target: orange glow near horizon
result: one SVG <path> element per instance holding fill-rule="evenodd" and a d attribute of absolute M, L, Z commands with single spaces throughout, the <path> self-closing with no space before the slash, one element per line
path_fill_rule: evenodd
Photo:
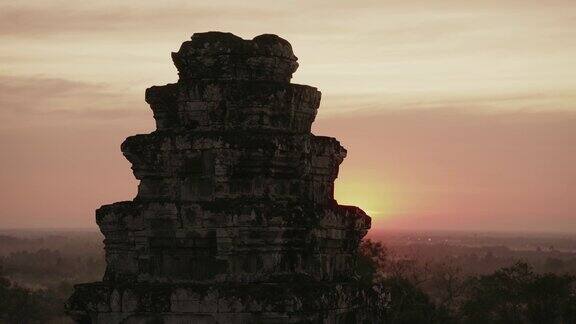
<path fill-rule="evenodd" d="M 291 42 L 300 65 L 292 81 L 317 87 L 322 93 L 322 103 L 313 127 L 315 134 L 336 137 L 348 151 L 335 187 L 336 199 L 343 204 L 358 205 L 374 218 L 374 228 L 484 230 L 576 231 L 576 149 L 576 27 L 574 0 L 524 1 L 468 1 L 388 0 L 277 2 L 258 0 L 247 3 L 220 0 L 198 3 L 177 0 L 161 2 L 147 0 L 76 2 L 42 0 L 29 2 L 0 2 L 0 151 L 0 228 L 95 227 L 94 211 L 99 205 L 133 198 L 138 184 L 118 147 L 125 137 L 154 130 L 152 115 L 143 97 L 145 88 L 177 81 L 177 74 L 169 55 L 194 33 L 213 30 L 229 31 L 247 39 L 263 33 L 275 33 Z"/>
<path fill-rule="evenodd" d="M 389 183 L 381 183 L 363 176 L 356 176 L 345 174 L 337 179 L 335 185 L 335 198 L 339 204 L 346 205 L 360 206 L 364 211 L 374 219 L 385 219 L 391 215 L 398 211 L 398 207 L 399 201 L 398 197 L 393 197 L 391 192 L 388 188 L 392 185 Z"/>

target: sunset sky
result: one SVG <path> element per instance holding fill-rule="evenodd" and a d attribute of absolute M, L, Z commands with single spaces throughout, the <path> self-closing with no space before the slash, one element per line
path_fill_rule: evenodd
<path fill-rule="evenodd" d="M 22 1 L 0 1 L 0 228 L 96 228 L 93 211 L 100 205 L 134 198 L 137 183 L 118 147 L 125 137 L 154 130 L 152 114 L 144 100 L 145 88 L 177 81 L 177 74 L 169 55 L 195 32 L 227 30 L 246 39 L 270 32 L 289 40 L 301 64 L 292 82 L 317 86 L 324 96 L 313 132 L 338 138 L 349 151 L 335 188 L 339 203 L 359 205 L 373 217 L 374 229 L 538 231 L 576 232 L 576 2 L 572 0 L 524 0 L 282 1 Z"/>

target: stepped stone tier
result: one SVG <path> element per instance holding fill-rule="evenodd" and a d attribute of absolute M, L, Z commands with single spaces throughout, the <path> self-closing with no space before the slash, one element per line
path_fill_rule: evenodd
<path fill-rule="evenodd" d="M 360 323 L 368 294 L 354 279 L 358 245 L 370 226 L 370 217 L 357 207 L 338 205 L 334 198 L 334 182 L 346 151 L 335 138 L 312 135 L 311 126 L 320 103 L 321 93 L 314 87 L 289 83 L 299 64 L 289 42 L 275 35 L 261 35 L 246 41 L 229 33 L 210 32 L 196 34 L 171 56 L 179 72 L 179 82 L 147 89 L 146 99 L 154 113 L 157 129 L 153 133 L 128 137 L 121 147 L 140 183 L 135 200 L 102 206 L 96 212 L 96 221 L 104 236 L 107 266 L 102 282 L 77 285 L 67 305 L 69 314 L 80 323 Z"/>

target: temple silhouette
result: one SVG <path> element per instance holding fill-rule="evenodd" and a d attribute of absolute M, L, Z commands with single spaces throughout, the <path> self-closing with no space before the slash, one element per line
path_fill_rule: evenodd
<path fill-rule="evenodd" d="M 195 33 L 172 57 L 180 75 L 177 83 L 146 89 L 146 100 L 154 114 L 157 129 L 149 134 L 130 136 L 121 146 L 123 154 L 132 164 L 133 173 L 140 182 L 135 200 L 104 205 L 96 211 L 96 221 L 105 238 L 107 268 L 102 281 L 77 285 L 67 305 L 68 312 L 78 323 L 360 323 L 367 304 L 367 291 L 356 279 L 355 269 L 359 243 L 370 227 L 370 217 L 357 207 L 339 205 L 334 198 L 334 182 L 347 152 L 335 138 L 312 135 L 311 127 L 320 104 L 321 93 L 314 87 L 289 83 L 299 64 L 290 44 L 278 36 L 265 34 L 246 41 L 228 32 Z"/>

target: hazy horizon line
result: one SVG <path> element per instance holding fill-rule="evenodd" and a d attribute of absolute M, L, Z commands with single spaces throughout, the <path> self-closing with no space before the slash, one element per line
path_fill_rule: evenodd
<path fill-rule="evenodd" d="M 491 234 L 504 235 L 508 234 L 513 235 L 572 235 L 574 234 L 568 231 L 550 230 L 502 230 L 498 229 L 486 230 L 456 229 L 418 229 L 396 228 L 372 228 L 367 234 L 366 238 L 379 234 L 392 233 L 411 233 L 415 234 L 424 233 L 447 234 Z M 0 228 L 0 234 L 10 232 L 89 232 L 100 233 L 99 229 L 96 227 L 26 227 Z"/>

